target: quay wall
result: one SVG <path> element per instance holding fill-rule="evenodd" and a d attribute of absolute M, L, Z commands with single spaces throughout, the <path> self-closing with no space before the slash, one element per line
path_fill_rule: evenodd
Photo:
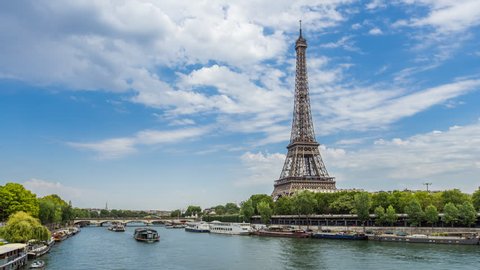
<path fill-rule="evenodd" d="M 480 234 L 480 228 L 468 227 L 405 227 L 401 226 L 395 227 L 386 227 L 370 226 L 366 226 L 365 229 L 367 231 L 371 231 L 375 233 L 379 233 L 400 231 L 405 232 L 409 234 L 423 234 L 442 233 L 446 232 L 455 233 L 465 232 L 476 233 Z M 308 229 L 316 231 L 319 230 L 344 231 L 348 231 L 363 232 L 363 227 L 359 226 L 309 226 L 308 225 Z M 295 228 L 306 230 L 307 226 L 294 226 Z"/>

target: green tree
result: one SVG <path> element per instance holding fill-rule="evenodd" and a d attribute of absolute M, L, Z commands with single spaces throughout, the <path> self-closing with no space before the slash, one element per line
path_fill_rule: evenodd
<path fill-rule="evenodd" d="M 262 222 L 265 224 L 269 223 L 270 220 L 273 213 L 273 211 L 268 202 L 264 201 L 260 201 L 257 206 L 259 214 L 260 214 Z"/>
<path fill-rule="evenodd" d="M 201 215 L 201 212 L 202 210 L 200 206 L 189 205 L 191 206 L 188 206 L 186 211 L 185 212 L 185 216 L 192 216 L 196 214 L 197 215 Z"/>
<path fill-rule="evenodd" d="M 442 202 L 445 206 L 448 203 L 452 203 L 456 205 L 458 205 L 462 204 L 466 201 L 470 201 L 470 199 L 469 195 L 463 193 L 458 189 L 453 189 L 451 190 L 447 190 L 442 192 Z"/>
<path fill-rule="evenodd" d="M 252 202 L 252 206 L 253 206 L 255 210 L 255 214 L 259 214 L 258 209 L 258 204 L 263 201 L 268 203 L 271 209 L 273 209 L 274 205 L 273 198 L 272 200 L 271 196 L 264 194 L 255 194 L 250 197 L 250 199 Z"/>
<path fill-rule="evenodd" d="M 217 215 L 224 215 L 226 213 L 225 206 L 223 205 L 218 205 L 214 207 L 215 213 Z"/>
<path fill-rule="evenodd" d="M 451 224 L 452 227 L 458 220 L 459 215 L 459 211 L 455 204 L 451 202 L 445 204 L 443 211 L 444 213 L 444 215 L 441 220 L 447 224 Z"/>
<path fill-rule="evenodd" d="M 474 206 L 477 211 L 480 211 L 480 188 L 478 189 L 473 193 L 472 197 L 472 201 Z"/>
<path fill-rule="evenodd" d="M 244 221 L 250 221 L 251 217 L 254 215 L 255 209 L 254 209 L 252 201 L 249 199 L 241 204 L 240 213 L 244 218 Z"/>
<path fill-rule="evenodd" d="M 287 196 L 284 196 L 277 199 L 277 200 L 274 204 L 274 213 L 278 215 L 289 215 L 293 214 L 294 210 L 293 209 L 293 205 L 291 197 Z"/>
<path fill-rule="evenodd" d="M 373 193 L 371 194 L 372 208 L 375 209 L 379 206 L 380 206 L 384 209 L 386 209 L 388 207 L 388 203 L 389 193 L 384 191 L 380 191 L 380 192 Z"/>
<path fill-rule="evenodd" d="M 394 226 L 392 225 L 397 222 L 398 216 L 397 216 L 395 208 L 391 205 L 390 204 L 386 210 L 385 216 L 385 220 L 390 226 Z"/>
<path fill-rule="evenodd" d="M 50 224 L 54 223 L 56 210 L 56 206 L 54 202 L 48 200 L 40 199 L 39 200 L 39 218 L 42 224 Z"/>
<path fill-rule="evenodd" d="M 338 214 L 349 214 L 353 210 L 355 205 L 354 200 L 354 195 L 351 193 L 347 193 L 340 196 L 333 201 L 329 206 L 333 213 Z"/>
<path fill-rule="evenodd" d="M 225 206 L 225 210 L 227 214 L 238 214 L 240 209 L 237 205 L 238 204 L 232 203 L 227 203 Z"/>
<path fill-rule="evenodd" d="M 459 216 L 459 223 L 463 225 L 469 227 L 476 222 L 477 218 L 477 212 L 474 207 L 470 202 L 467 201 L 457 207 L 458 208 Z"/>
<path fill-rule="evenodd" d="M 366 221 L 370 218 L 369 215 L 369 211 L 371 203 L 369 194 L 366 192 L 362 192 L 357 194 L 354 196 L 354 211 L 357 215 L 357 218 L 361 221 L 363 226 L 365 226 L 365 221 Z"/>
<path fill-rule="evenodd" d="M 173 217 L 180 217 L 181 215 L 181 210 L 177 209 L 178 210 L 171 211 L 170 216 Z"/>
<path fill-rule="evenodd" d="M 313 213 L 315 209 L 317 201 L 315 200 L 314 193 L 309 191 L 303 191 L 294 195 L 292 199 L 293 208 L 295 213 L 299 215 L 309 215 Z"/>
<path fill-rule="evenodd" d="M 419 226 L 424 219 L 424 213 L 418 200 L 414 199 L 410 201 L 410 202 L 405 208 L 405 212 L 408 216 L 408 220 L 409 220 L 411 226 Z"/>
<path fill-rule="evenodd" d="M 434 205 L 430 204 L 425 209 L 425 218 L 426 222 L 432 225 L 432 228 L 434 224 L 438 222 L 439 218 L 439 214 L 437 209 Z"/>
<path fill-rule="evenodd" d="M 39 204 L 37 200 L 36 195 L 31 192 L 23 187 L 23 185 L 16 183 L 8 183 L 4 186 L 0 186 L 0 220 L 5 220 L 12 214 L 17 212 L 22 211 L 26 212 L 35 217 L 38 217 L 39 211 Z"/>
<path fill-rule="evenodd" d="M 34 239 L 46 241 L 50 238 L 50 234 L 47 228 L 40 224 L 39 220 L 26 213 L 22 211 L 20 211 L 13 214 L 9 217 L 5 227 L 2 228 L 1 232 L 1 236 L 6 240 L 13 243 L 17 242 L 24 243 L 29 240 Z"/>
<path fill-rule="evenodd" d="M 375 224 L 377 225 L 381 225 L 385 224 L 386 220 L 385 209 L 381 206 L 377 206 L 374 211 L 375 217 Z"/>

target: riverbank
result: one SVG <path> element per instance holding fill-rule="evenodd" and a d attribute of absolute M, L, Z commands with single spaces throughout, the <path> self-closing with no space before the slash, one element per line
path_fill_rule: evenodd
<path fill-rule="evenodd" d="M 402 227 L 386 227 L 370 226 L 366 226 L 365 231 L 369 231 L 376 234 L 382 234 L 386 232 L 391 232 L 400 231 L 404 232 L 408 234 L 424 234 L 429 235 L 437 233 L 476 233 L 480 235 L 480 228 L 456 227 Z M 359 226 L 292 226 L 295 228 L 304 230 L 308 229 L 316 231 L 328 230 L 335 231 L 341 231 L 364 232 L 364 227 Z"/>

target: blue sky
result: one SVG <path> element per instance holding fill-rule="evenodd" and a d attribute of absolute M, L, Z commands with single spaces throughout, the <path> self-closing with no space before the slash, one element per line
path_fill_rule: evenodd
<path fill-rule="evenodd" d="M 307 63 L 315 130 L 329 174 L 336 177 L 338 188 L 358 188 L 368 190 L 423 189 L 423 182 L 433 182 L 432 189 L 458 188 L 470 193 L 480 185 L 480 2 L 475 0 L 317 1 L 106 1 L 51 1 L 2 1 L 0 7 L 0 184 L 11 181 L 22 183 L 40 196 L 56 192 L 79 207 L 103 207 L 107 201 L 111 208 L 146 209 L 175 209 L 194 203 L 205 207 L 244 200 L 254 193 L 270 193 L 282 167 L 290 134 L 295 68 L 294 42 L 298 36 L 298 20 L 302 18 L 304 35 L 308 42 Z"/>

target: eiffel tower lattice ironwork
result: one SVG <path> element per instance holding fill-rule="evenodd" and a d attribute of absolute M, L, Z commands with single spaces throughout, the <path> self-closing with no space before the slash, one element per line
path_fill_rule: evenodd
<path fill-rule="evenodd" d="M 336 189 L 334 177 L 329 176 L 319 151 L 319 143 L 316 141 L 311 113 L 306 63 L 306 53 L 307 43 L 302 34 L 301 24 L 300 26 L 300 35 L 295 44 L 296 56 L 295 99 L 290 143 L 287 147 L 288 151 L 284 165 L 279 180 L 275 180 L 272 196 L 275 200 L 282 196 L 286 196 L 291 195 L 299 190 L 308 190 L 316 192 L 332 192 Z"/>

